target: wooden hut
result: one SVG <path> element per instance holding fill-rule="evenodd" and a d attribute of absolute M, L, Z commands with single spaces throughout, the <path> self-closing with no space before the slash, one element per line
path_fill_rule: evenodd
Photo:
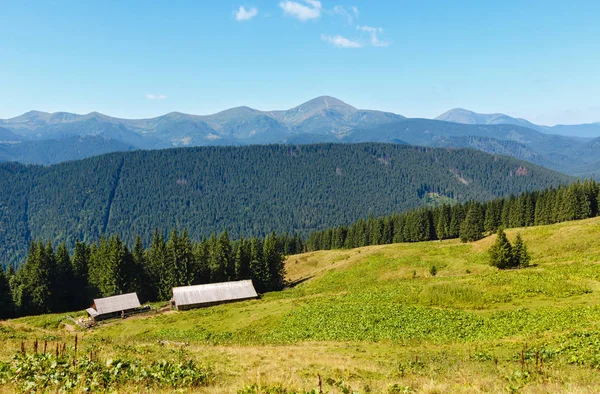
<path fill-rule="evenodd" d="M 173 288 L 173 293 L 172 306 L 178 310 L 184 310 L 238 301 L 256 298 L 258 297 L 251 280 L 244 280 L 242 281 L 228 282 L 179 287 Z"/>
<path fill-rule="evenodd" d="M 131 313 L 141 307 L 138 297 L 136 293 L 127 293 L 129 294 L 118 295 L 104 298 L 94 299 L 94 304 L 86 310 L 94 322 L 110 318 L 119 317 L 125 314 Z"/>

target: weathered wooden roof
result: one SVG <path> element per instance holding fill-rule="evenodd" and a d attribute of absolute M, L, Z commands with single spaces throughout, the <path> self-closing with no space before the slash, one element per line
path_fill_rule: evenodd
<path fill-rule="evenodd" d="M 123 311 L 140 307 L 140 303 L 136 293 L 130 293 L 126 294 L 120 295 L 97 299 L 94 299 L 95 310 L 99 315 Z"/>
<path fill-rule="evenodd" d="M 226 301 L 253 298 L 258 297 L 251 280 L 244 280 L 242 281 L 228 282 L 179 287 L 173 288 L 173 298 L 177 306 L 213 303 Z"/>
<path fill-rule="evenodd" d="M 98 314 L 98 312 L 94 309 L 90 307 L 91 308 L 87 308 L 86 311 L 91 317 L 96 317 Z"/>

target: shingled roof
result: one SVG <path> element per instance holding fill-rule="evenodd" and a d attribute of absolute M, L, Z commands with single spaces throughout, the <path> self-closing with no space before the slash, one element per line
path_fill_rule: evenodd
<path fill-rule="evenodd" d="M 136 293 L 129 293 L 127 294 L 119 295 L 103 298 L 98 299 L 94 299 L 94 308 L 98 315 L 113 313 L 138 308 L 141 306 L 138 298 Z"/>
<path fill-rule="evenodd" d="M 173 288 L 173 296 L 176 306 L 209 304 L 254 298 L 258 297 L 251 280 L 198 285 Z"/>

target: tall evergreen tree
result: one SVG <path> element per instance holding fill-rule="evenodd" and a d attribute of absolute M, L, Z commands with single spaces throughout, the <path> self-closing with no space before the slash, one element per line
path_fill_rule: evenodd
<path fill-rule="evenodd" d="M 203 238 L 201 242 L 193 246 L 193 251 L 196 269 L 194 274 L 193 284 L 202 284 L 209 283 L 211 279 L 210 260 L 210 245 L 207 239 Z"/>
<path fill-rule="evenodd" d="M 73 276 L 73 282 L 71 286 L 73 296 L 71 300 L 71 309 L 80 309 L 89 306 L 91 298 L 88 281 L 90 258 L 91 251 L 89 246 L 86 244 L 77 240 L 75 243 L 73 255 L 71 260 Z"/>
<path fill-rule="evenodd" d="M 283 255 L 277 250 L 275 233 L 273 233 L 265 239 L 263 247 L 263 259 L 269 273 L 269 282 L 266 290 L 282 290 L 285 284 L 285 269 Z"/>
<path fill-rule="evenodd" d="M 460 227 L 460 238 L 462 242 L 467 242 L 479 240 L 483 237 L 484 221 L 481 204 L 477 203 L 472 203 L 469 209 L 465 219 L 462 223 Z"/>
<path fill-rule="evenodd" d="M 263 256 L 263 246 L 261 240 L 257 238 L 253 238 L 251 241 L 251 255 L 250 270 L 251 278 L 255 287 L 258 292 L 263 292 L 267 291 L 271 282 L 271 277 L 269 267 L 265 263 Z"/>
<path fill-rule="evenodd" d="M 149 267 L 145 250 L 140 236 L 138 235 L 135 239 L 132 251 L 132 255 L 134 271 L 136 273 L 133 278 L 132 288 L 135 291 L 142 302 L 153 300 L 153 290 L 150 278 Z"/>
<path fill-rule="evenodd" d="M 150 246 L 147 252 L 147 257 L 149 280 L 152 285 L 151 288 L 152 298 L 160 300 L 169 300 L 172 296 L 171 292 L 172 288 L 170 286 L 172 282 L 170 279 L 172 275 L 171 268 L 168 263 L 169 259 L 166 243 L 163 236 L 155 228 Z"/>
<path fill-rule="evenodd" d="M 235 258 L 235 263 L 236 279 L 241 280 L 247 279 L 251 279 L 251 273 L 250 266 L 252 255 L 251 257 L 250 243 L 248 242 L 242 237 L 239 241 L 237 247 Z"/>
<path fill-rule="evenodd" d="M 523 241 L 521 235 L 517 233 L 517 237 L 514 244 L 512 248 L 513 260 L 513 266 L 524 267 L 530 266 L 529 265 L 531 258 L 528 251 L 527 247 Z"/>
<path fill-rule="evenodd" d="M 61 243 L 57 248 L 55 256 L 56 266 L 56 271 L 55 275 L 52 279 L 52 287 L 53 303 L 52 312 L 61 312 L 66 311 L 72 308 L 74 303 L 72 300 L 78 296 L 73 291 L 74 277 L 71 260 L 69 253 L 65 244 Z M 46 247 L 51 249 L 50 244 Z"/>
<path fill-rule="evenodd" d="M 19 302 L 17 306 L 23 314 L 37 314 L 50 312 L 52 307 L 52 279 L 56 274 L 56 269 L 53 251 L 47 249 L 40 240 L 36 243 L 32 242 L 30 249 L 29 254 L 24 266 L 18 271 L 19 284 L 15 301 Z"/>
<path fill-rule="evenodd" d="M 490 262 L 491 265 L 500 269 L 504 269 L 514 267 L 515 265 L 514 257 L 512 247 L 505 234 L 503 228 L 500 228 L 497 233 L 497 236 L 495 242 L 489 250 Z"/>
<path fill-rule="evenodd" d="M 0 319 L 4 319 L 8 318 L 13 317 L 14 313 L 14 307 L 11 290 L 8 277 L 0 265 Z"/>

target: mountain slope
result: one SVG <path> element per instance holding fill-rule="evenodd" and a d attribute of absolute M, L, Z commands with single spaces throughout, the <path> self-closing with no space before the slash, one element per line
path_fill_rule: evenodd
<path fill-rule="evenodd" d="M 118 141 L 140 149 L 156 149 L 182 146 L 237 145 L 283 143 L 298 137 L 305 139 L 309 142 L 337 141 L 353 127 L 376 126 L 404 119 L 402 116 L 385 112 L 357 109 L 333 97 L 321 96 L 288 110 L 280 111 L 262 111 L 246 107 L 232 108 L 215 114 L 202 116 L 174 112 L 159 117 L 148 119 L 119 119 L 94 112 L 86 115 L 32 111 L 12 119 L 0 120 L 0 127 L 22 138 L 37 140 L 53 140 L 78 136 L 95 136 Z M 33 163 L 46 164 L 33 154 L 28 157 L 22 155 L 13 157 L 12 160 Z M 79 158 L 75 155 L 70 159 Z M 312 140 L 308 136 L 313 134 Z"/>
<path fill-rule="evenodd" d="M 524 119 L 511 117 L 507 115 L 498 113 L 494 114 L 482 114 L 460 108 L 456 108 L 448 111 L 435 118 L 435 120 L 439 120 L 449 122 L 465 124 L 481 125 L 510 124 L 530 128 L 538 131 L 538 126 Z"/>
<path fill-rule="evenodd" d="M 439 116 L 436 120 L 424 119 L 407 119 L 403 116 L 387 112 L 358 109 L 334 97 L 321 96 L 288 110 L 263 111 L 244 106 L 228 109 L 212 115 L 193 115 L 175 112 L 149 119 L 120 119 L 93 112 L 86 115 L 32 111 L 12 119 L 0 120 L 0 143 L 32 141 L 17 148 L 4 145 L 0 151 L 0 160 L 40 164 L 51 164 L 67 160 L 74 160 L 100 152 L 139 149 L 161 149 L 173 147 L 210 146 L 233 146 L 263 144 L 303 144 L 337 142 L 347 143 L 362 142 L 405 143 L 428 146 L 471 147 L 487 152 L 508 154 L 572 174 L 600 170 L 595 163 L 600 162 L 600 151 L 586 148 L 591 139 L 564 135 L 600 136 L 600 124 L 549 127 L 536 125 L 523 119 L 513 118 L 503 114 L 480 114 L 462 109 L 454 109 Z M 77 137 L 98 137 L 89 149 L 67 149 Z M 47 147 L 58 145 L 47 141 L 63 141 L 68 141 L 58 155 Z M 46 151 L 50 152 L 41 156 L 37 153 Z"/>
<path fill-rule="evenodd" d="M 591 138 L 600 137 L 600 122 L 588 124 L 570 125 L 543 126 L 534 124 L 524 119 L 511 117 L 507 115 L 498 113 L 494 114 L 482 114 L 460 108 L 456 108 L 448 111 L 435 118 L 437 120 L 463 124 L 481 125 L 500 124 L 510 124 L 530 128 L 548 134 L 557 134 L 572 137 Z"/>
<path fill-rule="evenodd" d="M 311 230 L 347 223 L 371 215 L 381 215 L 427 204 L 427 194 L 434 193 L 460 201 L 490 198 L 570 182 L 570 177 L 518 160 L 465 149 L 449 150 L 386 144 L 324 144 L 303 146 L 208 147 L 117 153 L 47 167 L 0 164 L 0 208 L 3 231 L 0 235 L 0 260 L 17 261 L 24 253 L 30 240 L 40 237 L 56 241 L 93 240 L 104 234 L 117 233 L 130 243 L 137 233 L 148 241 L 154 229 L 188 228 L 191 238 L 196 239 L 227 228 L 234 237 L 241 235 L 261 235 L 272 231 L 305 233 Z"/>

